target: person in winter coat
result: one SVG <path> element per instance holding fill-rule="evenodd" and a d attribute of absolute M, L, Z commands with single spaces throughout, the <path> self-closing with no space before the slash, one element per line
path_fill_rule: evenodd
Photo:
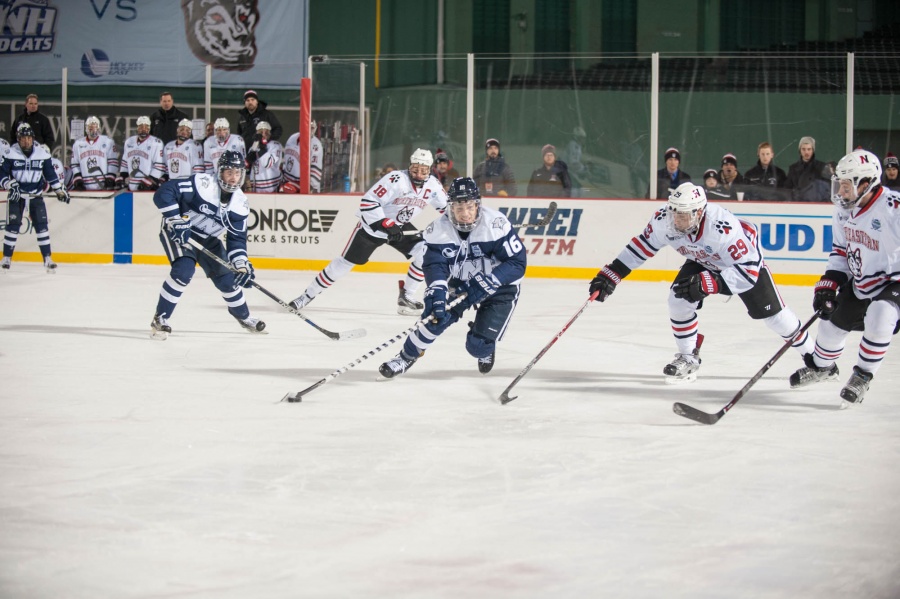
<path fill-rule="evenodd" d="M 257 130 L 257 126 L 260 121 L 266 121 L 271 127 L 271 140 L 280 141 L 283 129 L 275 114 L 267 109 L 267 103 L 260 100 L 255 90 L 248 90 L 244 95 L 244 108 L 239 111 L 239 120 L 237 133 L 243 138 L 248 152 L 251 150 Z"/>
<path fill-rule="evenodd" d="M 675 189 L 683 183 L 691 181 L 691 175 L 680 169 L 680 164 L 681 158 L 680 151 L 674 147 L 669 147 L 664 154 L 665 167 L 657 171 L 657 199 L 667 199 L 671 191 Z M 646 199 L 650 197 L 649 185 L 645 195 Z"/>
<path fill-rule="evenodd" d="M 882 179 L 882 185 L 894 191 L 900 191 L 900 163 L 894 153 L 888 152 L 884 160 L 884 173 Z"/>
<path fill-rule="evenodd" d="M 173 97 L 170 92 L 165 91 L 160 94 L 160 108 L 150 115 L 151 127 L 150 134 L 158 138 L 162 141 L 164 146 L 177 138 L 179 123 L 185 119 L 191 120 L 189 116 L 175 107 Z"/>
<path fill-rule="evenodd" d="M 774 153 L 771 144 L 763 141 L 758 147 L 758 163 L 744 174 L 745 183 L 748 187 L 746 193 L 746 198 L 753 200 L 790 200 L 790 194 L 782 191 L 786 177 L 785 172 L 773 164 Z"/>
<path fill-rule="evenodd" d="M 483 196 L 517 196 L 517 186 L 514 173 L 505 160 L 500 152 L 500 142 L 494 138 L 490 138 L 485 143 L 486 159 L 475 167 L 473 177 Z"/>
<path fill-rule="evenodd" d="M 815 138 L 805 136 L 800 139 L 798 147 L 800 159 L 789 167 L 784 187 L 792 191 L 792 201 L 806 201 L 819 202 L 830 201 L 830 172 L 826 164 L 815 158 Z"/>
<path fill-rule="evenodd" d="M 571 197 L 571 190 L 572 186 L 566 163 L 556 158 L 556 148 L 552 145 L 548 144 L 542 147 L 543 165 L 533 171 L 527 190 L 527 195 L 533 197 L 551 197 L 556 198 Z"/>

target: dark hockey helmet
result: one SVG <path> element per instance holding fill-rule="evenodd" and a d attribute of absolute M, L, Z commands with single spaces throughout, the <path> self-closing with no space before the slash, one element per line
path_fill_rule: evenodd
<path fill-rule="evenodd" d="M 24 122 L 18 125 L 16 132 L 17 139 L 24 137 L 34 137 L 34 131 L 30 124 Z"/>
<path fill-rule="evenodd" d="M 245 175 L 245 161 L 241 154 L 236 151 L 230 150 L 224 152 L 217 162 L 217 180 L 220 187 L 223 191 L 230 193 L 239 190 L 243 186 Z M 230 171 L 235 170 L 240 172 L 239 179 L 235 181 L 233 176 L 226 178 L 226 171 Z"/>
<path fill-rule="evenodd" d="M 477 185 L 471 177 L 461 177 L 454 180 L 450 185 L 448 192 L 448 206 L 447 211 L 450 222 L 460 231 L 465 232 L 473 230 L 481 220 L 481 196 Z M 474 207 L 474 216 L 471 212 Z"/>
<path fill-rule="evenodd" d="M 19 124 L 16 130 L 17 142 L 21 150 L 26 156 L 30 156 L 34 146 L 34 132 L 30 124 L 24 122 Z"/>

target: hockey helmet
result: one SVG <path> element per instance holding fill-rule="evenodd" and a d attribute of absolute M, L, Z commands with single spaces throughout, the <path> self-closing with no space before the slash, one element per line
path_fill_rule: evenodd
<path fill-rule="evenodd" d="M 214 128 L 216 139 L 220 142 L 225 142 L 230 134 L 230 125 L 229 121 L 225 118 L 221 118 L 216 119 L 214 123 Z"/>
<path fill-rule="evenodd" d="M 95 139 L 99 137 L 100 133 L 100 120 L 95 116 L 89 116 L 85 121 L 85 133 L 87 137 L 91 139 Z"/>
<path fill-rule="evenodd" d="M 228 150 L 223 153 L 220 157 L 217 164 L 217 181 L 221 189 L 226 192 L 231 193 L 239 190 L 243 186 L 245 175 L 245 163 L 244 159 L 238 151 Z M 240 175 L 238 180 L 233 180 L 233 177 L 227 177 L 226 171 L 232 171 L 235 170 L 239 171 Z"/>
<path fill-rule="evenodd" d="M 26 137 L 34 138 L 34 131 L 30 124 L 26 122 L 21 122 L 18 126 L 16 130 L 16 134 L 17 138 Z"/>
<path fill-rule="evenodd" d="M 149 136 L 151 123 L 150 118 L 146 116 L 142 116 L 137 118 L 136 125 L 138 137 L 142 140 L 145 139 Z"/>
<path fill-rule="evenodd" d="M 410 157 L 410 165 L 408 171 L 410 179 L 416 187 L 421 187 L 430 176 L 431 168 L 433 161 L 432 152 L 419 148 L 414 151 Z"/>
<path fill-rule="evenodd" d="M 30 155 L 34 146 L 34 132 L 30 124 L 23 122 L 17 127 L 16 134 L 19 147 L 26 156 Z"/>
<path fill-rule="evenodd" d="M 481 208 L 481 196 L 476 182 L 471 177 L 460 177 L 451 182 L 448 192 L 448 207 L 447 212 L 449 220 L 458 231 L 465 232 L 473 230 L 479 223 L 482 217 Z M 471 214 L 473 207 L 475 212 Z"/>
<path fill-rule="evenodd" d="M 707 202 L 705 190 L 700 186 L 688 182 L 680 185 L 670 194 L 667 206 L 667 222 L 669 233 L 676 237 L 684 234 L 693 235 L 699 231 L 701 221 L 704 215 Z"/>
<path fill-rule="evenodd" d="M 186 118 L 179 121 L 177 131 L 177 137 L 179 141 L 183 142 L 192 137 L 192 122 Z"/>
<path fill-rule="evenodd" d="M 871 192 L 881 184 L 882 168 L 879 160 L 873 153 L 859 149 L 844 156 L 836 165 L 831 184 L 831 195 L 833 203 L 845 209 L 853 209 L 865 195 Z M 859 186 L 866 184 L 862 192 L 859 191 Z"/>

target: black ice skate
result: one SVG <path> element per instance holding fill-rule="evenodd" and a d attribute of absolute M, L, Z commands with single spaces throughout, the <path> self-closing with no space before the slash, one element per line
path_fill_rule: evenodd
<path fill-rule="evenodd" d="M 665 382 L 669 384 L 675 384 L 687 382 L 692 382 L 696 380 L 701 361 L 697 355 L 691 354 L 685 354 L 677 353 L 674 360 L 664 367 Z"/>
<path fill-rule="evenodd" d="M 46 270 L 48 274 L 56 274 L 57 264 L 50 258 L 52 257 L 48 256 L 44 260 L 44 265 Z"/>
<path fill-rule="evenodd" d="M 861 369 L 857 366 L 853 366 L 853 374 L 841 391 L 840 395 L 842 399 L 841 409 L 845 409 L 852 406 L 862 403 L 865 394 L 874 375 Z"/>
<path fill-rule="evenodd" d="M 158 314 L 155 315 L 151 324 L 151 331 L 150 335 L 152 339 L 161 340 L 166 340 L 168 335 L 172 330 L 168 324 L 166 318 Z"/>
<path fill-rule="evenodd" d="M 246 330 L 252 333 L 263 334 L 268 334 L 265 330 L 266 326 L 264 322 L 257 318 L 249 317 L 246 319 L 240 319 L 236 317 L 240 325 Z"/>
<path fill-rule="evenodd" d="M 290 306 L 296 310 L 299 311 L 311 302 L 314 298 L 310 296 L 305 292 L 303 294 L 290 302 Z"/>
<path fill-rule="evenodd" d="M 416 362 L 418 358 L 407 358 L 401 350 L 396 357 L 380 365 L 379 372 L 384 379 L 391 379 L 404 373 Z"/>
<path fill-rule="evenodd" d="M 478 365 L 478 369 L 481 374 L 488 374 L 492 369 L 494 365 L 495 361 L 495 350 L 490 356 L 483 358 L 478 358 L 477 361 Z"/>
<path fill-rule="evenodd" d="M 817 367 L 813 359 L 813 354 L 804 354 L 803 359 L 806 367 L 799 369 L 790 376 L 790 388 L 796 388 L 803 387 L 815 383 L 823 381 L 836 381 L 839 376 L 839 370 L 836 364 L 833 364 L 829 367 Z"/>
<path fill-rule="evenodd" d="M 413 300 L 407 293 L 405 287 L 405 281 L 398 281 L 399 291 L 397 306 L 398 306 L 397 311 L 399 315 L 418 316 L 424 309 L 424 304 Z"/>

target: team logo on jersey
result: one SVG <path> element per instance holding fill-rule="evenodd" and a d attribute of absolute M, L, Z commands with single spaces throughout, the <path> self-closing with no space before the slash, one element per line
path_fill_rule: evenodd
<path fill-rule="evenodd" d="M 257 52 L 255 32 L 260 16 L 257 0 L 181 0 L 185 22 L 185 32 L 188 44 L 195 56 L 201 61 L 219 69 L 231 71 L 245 71 L 253 68 Z"/>
<path fill-rule="evenodd" d="M 875 220 L 874 218 L 871 224 L 872 229 L 876 231 L 880 231 L 881 227 L 881 225 L 880 220 L 876 218 Z"/>
<path fill-rule="evenodd" d="M 43 53 L 52 51 L 55 42 L 57 9 L 49 4 L 48 0 L 0 0 L 0 54 L 32 54 Z"/>
<path fill-rule="evenodd" d="M 471 250 L 472 255 L 476 258 L 480 258 L 484 256 L 483 252 L 480 246 L 476 244 L 472 244 L 469 249 Z"/>
<path fill-rule="evenodd" d="M 399 173 L 395 173 L 390 176 L 389 181 L 392 183 L 396 183 L 401 180 L 400 179 L 400 175 Z"/>
<path fill-rule="evenodd" d="M 409 223 L 415 214 L 415 208 L 407 206 L 401 209 L 393 219 L 397 222 L 403 224 Z"/>
<path fill-rule="evenodd" d="M 860 248 L 857 248 L 847 253 L 848 266 L 854 277 L 860 277 L 862 272 L 861 257 L 861 252 Z"/>
<path fill-rule="evenodd" d="M 711 246 L 708 245 L 704 247 L 704 249 L 708 254 L 712 254 L 713 252 L 713 250 Z"/>
<path fill-rule="evenodd" d="M 457 251 L 455 248 L 449 247 L 445 247 L 441 252 L 442 256 L 449 259 L 449 258 L 453 258 L 457 255 Z"/>
<path fill-rule="evenodd" d="M 492 228 L 501 230 L 504 229 L 505 225 L 506 219 L 501 217 L 496 217 L 492 222 Z"/>
<path fill-rule="evenodd" d="M 732 227 L 727 221 L 716 221 L 715 226 L 716 231 L 726 235 L 731 233 Z"/>

